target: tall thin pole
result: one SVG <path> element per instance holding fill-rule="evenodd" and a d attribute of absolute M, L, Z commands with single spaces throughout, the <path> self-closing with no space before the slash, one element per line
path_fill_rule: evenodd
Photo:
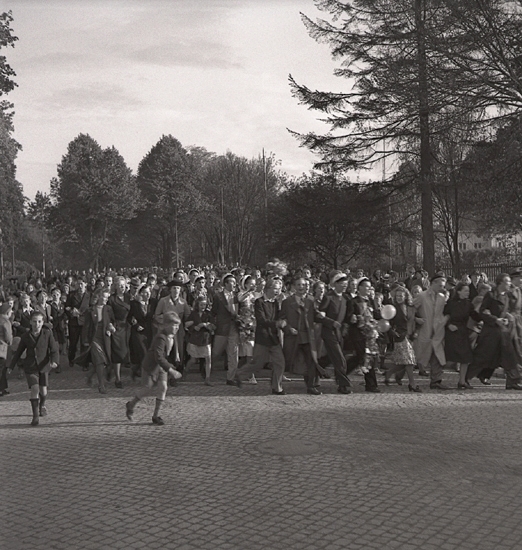
<path fill-rule="evenodd" d="M 178 208 L 176 204 L 175 209 L 175 237 L 176 257 L 176 267 L 178 270 L 180 266 L 179 257 L 179 249 L 178 228 Z"/>
<path fill-rule="evenodd" d="M 263 170 L 264 192 L 264 215 L 265 221 L 265 254 L 269 253 L 268 252 L 268 194 L 267 175 L 267 171 L 265 154 L 264 147 L 262 150 Z"/>
<path fill-rule="evenodd" d="M 393 245 L 392 240 L 392 233 L 391 228 L 392 230 L 391 209 L 391 197 L 389 194 L 388 199 L 388 206 L 389 228 L 389 269 L 392 270 L 393 268 L 393 264 L 392 249 Z M 384 183 L 386 180 L 386 145 L 385 138 L 383 138 L 383 170 L 382 177 Z"/>
<path fill-rule="evenodd" d="M 221 191 L 220 201 L 221 203 L 221 258 L 221 263 L 225 264 L 224 243 L 224 189 L 222 184 L 220 191 Z"/>

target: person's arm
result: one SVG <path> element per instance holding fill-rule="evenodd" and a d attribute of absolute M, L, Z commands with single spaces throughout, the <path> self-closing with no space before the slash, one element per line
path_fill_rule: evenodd
<path fill-rule="evenodd" d="M 320 305 L 318 311 L 323 313 L 324 317 L 319 318 L 319 322 L 331 329 L 335 328 L 334 327 L 335 320 L 328 317 L 326 312 L 330 303 L 330 297 L 327 295 L 325 295 L 322 300 Z"/>
<path fill-rule="evenodd" d="M 503 324 L 500 318 L 496 316 L 491 314 L 491 309 L 493 302 L 493 298 L 489 292 L 484 298 L 479 311 L 481 318 L 484 322 L 484 324 L 491 326 L 495 326 Z"/>
<path fill-rule="evenodd" d="M 59 348 L 58 344 L 55 339 L 51 330 L 49 330 L 49 340 L 48 344 L 50 353 L 50 362 L 52 367 L 53 363 L 56 368 L 59 364 L 60 358 Z"/>
<path fill-rule="evenodd" d="M 11 372 L 25 350 L 26 352 L 27 346 L 24 338 L 21 338 L 17 349 L 14 353 L 9 364 L 7 370 L 9 374 Z"/>

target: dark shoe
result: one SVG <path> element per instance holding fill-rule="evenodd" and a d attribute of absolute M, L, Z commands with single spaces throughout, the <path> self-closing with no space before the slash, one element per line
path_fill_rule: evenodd
<path fill-rule="evenodd" d="M 315 388 L 308 388 L 307 390 L 307 394 L 314 395 L 322 395 L 322 392 L 318 389 L 314 387 Z"/>
<path fill-rule="evenodd" d="M 286 393 L 284 389 L 283 390 L 279 392 L 275 390 L 272 389 L 272 394 L 275 395 L 286 395 Z"/>
<path fill-rule="evenodd" d="M 205 377 L 204 384 L 207 386 L 212 387 L 213 385 L 210 381 L 210 379 L 206 378 Z"/>
<path fill-rule="evenodd" d="M 422 393 L 422 391 L 418 385 L 417 386 L 413 386 L 409 384 L 408 387 L 409 391 L 411 392 Z"/>
<path fill-rule="evenodd" d="M 348 387 L 344 386 L 340 386 L 339 388 L 338 386 L 338 393 L 345 394 L 350 394 L 352 393 L 350 389 Z"/>
<path fill-rule="evenodd" d="M 133 416 L 134 410 L 131 404 L 131 402 L 127 402 L 126 405 L 126 416 L 129 421 L 133 421 Z"/>
<path fill-rule="evenodd" d="M 446 386 L 440 382 L 430 383 L 430 389 L 447 390 L 451 389 L 447 386 Z"/>
<path fill-rule="evenodd" d="M 44 417 L 47 416 L 47 410 L 45 406 L 41 406 L 39 410 L 39 415 L 40 417 Z"/>
<path fill-rule="evenodd" d="M 156 425 L 160 425 L 160 426 L 165 424 L 165 423 L 161 417 L 157 416 L 153 416 L 152 419 L 152 423 Z"/>
<path fill-rule="evenodd" d="M 99 385 L 101 386 L 98 386 L 99 393 L 104 394 L 108 393 L 107 392 L 107 391 L 104 385 Z"/>
<path fill-rule="evenodd" d="M 39 418 L 37 417 L 33 417 L 32 421 L 31 422 L 31 426 L 38 426 L 39 424 Z"/>
<path fill-rule="evenodd" d="M 122 384 L 121 380 L 119 381 L 115 381 L 115 387 L 119 389 L 122 389 L 123 388 L 123 384 Z"/>
<path fill-rule="evenodd" d="M 391 385 L 390 384 L 390 380 L 387 378 L 384 379 L 384 384 L 387 386 Z"/>
<path fill-rule="evenodd" d="M 506 385 L 506 390 L 522 390 L 522 385 L 520 384 L 513 384 L 515 385 L 507 386 Z"/>
<path fill-rule="evenodd" d="M 472 387 L 468 384 L 464 383 L 464 384 L 459 382 L 457 386 L 457 389 L 467 390 L 468 389 L 472 389 Z"/>
<path fill-rule="evenodd" d="M 402 386 L 402 380 L 399 376 L 395 376 L 395 380 L 397 384 L 397 385 Z"/>
<path fill-rule="evenodd" d="M 420 370 L 419 368 L 419 376 L 424 377 L 429 377 L 429 373 L 427 371 L 423 370 Z"/>
<path fill-rule="evenodd" d="M 238 383 L 238 379 L 234 379 L 236 380 L 228 380 L 226 381 L 226 385 L 231 386 L 237 387 L 241 387 L 241 382 Z"/>
<path fill-rule="evenodd" d="M 381 390 L 377 387 L 372 387 L 368 388 L 365 388 L 366 393 L 367 392 L 374 393 L 381 393 Z"/>
<path fill-rule="evenodd" d="M 61 366 L 59 366 L 54 370 L 55 374 L 56 372 L 57 374 L 62 372 Z"/>
<path fill-rule="evenodd" d="M 481 378 L 479 377 L 480 382 L 484 385 L 489 386 L 491 386 L 492 385 L 488 378 Z"/>

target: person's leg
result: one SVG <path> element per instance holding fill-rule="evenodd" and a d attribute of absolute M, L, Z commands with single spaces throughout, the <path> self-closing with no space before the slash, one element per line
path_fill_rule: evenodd
<path fill-rule="evenodd" d="M 347 389 L 350 385 L 347 377 L 348 373 L 347 363 L 339 343 L 333 340 L 326 340 L 324 342 L 328 357 L 334 367 L 335 375 L 339 390 L 340 392 L 348 391 Z"/>
<path fill-rule="evenodd" d="M 212 366 L 211 361 L 211 357 L 210 355 L 203 359 L 204 363 L 205 373 L 205 385 L 210 386 L 212 386 L 212 383 L 210 381 Z"/>
<path fill-rule="evenodd" d="M 236 379 L 239 383 L 243 380 L 251 376 L 252 373 L 255 373 L 262 369 L 270 360 L 269 347 L 257 344 L 254 347 L 252 361 L 246 364 L 241 368 L 236 370 Z"/>
<path fill-rule="evenodd" d="M 146 372 L 142 369 L 141 376 L 142 382 L 142 386 L 137 389 L 134 396 L 130 401 L 126 403 L 126 414 L 128 419 L 132 421 L 132 417 L 135 408 L 139 401 L 148 396 L 151 395 L 154 382 L 153 378 L 150 373 Z"/>
<path fill-rule="evenodd" d="M 0 358 L 0 396 L 9 393 L 8 389 L 7 372 L 7 368 L 6 359 L 2 358 Z"/>
<path fill-rule="evenodd" d="M 227 381 L 234 381 L 236 377 L 236 373 L 238 368 L 239 346 L 239 335 L 237 331 L 229 335 L 227 342 L 226 350 L 228 362 Z"/>
<path fill-rule="evenodd" d="M 26 373 L 25 374 L 30 392 L 30 400 L 32 412 L 32 418 L 31 425 L 36 427 L 39 423 L 39 373 L 34 373 L 30 374 Z"/>
<path fill-rule="evenodd" d="M 69 325 L 69 336 L 68 357 L 70 366 L 72 367 L 74 363 L 74 359 L 76 355 L 77 346 L 81 335 L 82 327 L 75 325 Z"/>
<path fill-rule="evenodd" d="M 183 371 L 182 380 L 186 380 L 189 372 L 191 368 L 195 365 L 196 361 L 195 357 L 190 356 L 187 362 Z"/>
<path fill-rule="evenodd" d="M 39 416 L 46 416 L 47 414 L 46 402 L 48 391 L 48 375 L 44 373 L 40 373 L 39 376 Z"/>
<path fill-rule="evenodd" d="M 121 380 L 121 363 L 113 363 L 112 365 L 115 376 L 115 387 L 120 389 L 124 387 L 123 386 Z"/>
<path fill-rule="evenodd" d="M 466 363 L 461 363 L 460 368 L 459 377 L 459 381 L 458 386 L 466 388 L 471 387 L 466 381 L 467 380 L 468 364 Z"/>
<path fill-rule="evenodd" d="M 410 364 L 411 365 L 404 365 L 404 369 L 407 375 L 409 384 L 408 387 L 410 391 L 419 392 L 420 394 L 421 390 L 419 386 L 415 384 L 413 368 L 414 368 L 414 365 Z"/>
<path fill-rule="evenodd" d="M 155 406 L 152 418 L 152 422 L 157 425 L 164 425 L 164 421 L 159 414 L 162 406 L 165 400 L 168 386 L 167 381 L 167 376 L 165 371 L 161 371 L 160 375 L 156 384 L 156 397 Z"/>
<path fill-rule="evenodd" d="M 443 376 L 443 368 L 437 357 L 432 350 L 431 356 L 429 361 L 430 371 L 430 385 L 441 384 Z"/>
<path fill-rule="evenodd" d="M 269 348 L 269 361 L 272 365 L 272 378 L 271 385 L 273 393 L 282 393 L 283 391 L 282 383 L 285 366 L 283 351 L 280 345 L 276 345 Z"/>
<path fill-rule="evenodd" d="M 216 363 L 226 350 L 228 340 L 228 336 L 216 335 L 214 338 L 212 348 L 212 364 L 216 365 Z"/>

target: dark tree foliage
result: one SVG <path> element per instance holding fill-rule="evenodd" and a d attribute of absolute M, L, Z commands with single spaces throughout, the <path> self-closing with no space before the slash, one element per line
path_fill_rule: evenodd
<path fill-rule="evenodd" d="M 338 269 L 346 266 L 351 262 L 364 257 L 381 256 L 387 252 L 387 235 L 389 235 L 389 226 L 383 200 L 378 187 L 368 186 L 358 188 L 323 174 L 314 174 L 309 177 L 304 177 L 287 188 L 280 196 L 270 221 L 271 228 L 274 233 L 273 252 L 289 258 L 305 259 Z"/>
<path fill-rule="evenodd" d="M 76 265 L 85 267 L 85 259 L 91 267 L 98 268 L 100 264 L 111 265 L 112 252 L 124 246 L 126 239 L 123 229 L 126 221 L 134 217 L 139 197 L 135 179 L 122 157 L 114 147 L 103 149 L 89 135 L 81 134 L 69 144 L 67 153 L 58 167 L 58 175 L 51 183 L 51 198 L 53 206 L 49 215 L 50 229 L 61 238 L 68 257 L 76 259 Z"/>

